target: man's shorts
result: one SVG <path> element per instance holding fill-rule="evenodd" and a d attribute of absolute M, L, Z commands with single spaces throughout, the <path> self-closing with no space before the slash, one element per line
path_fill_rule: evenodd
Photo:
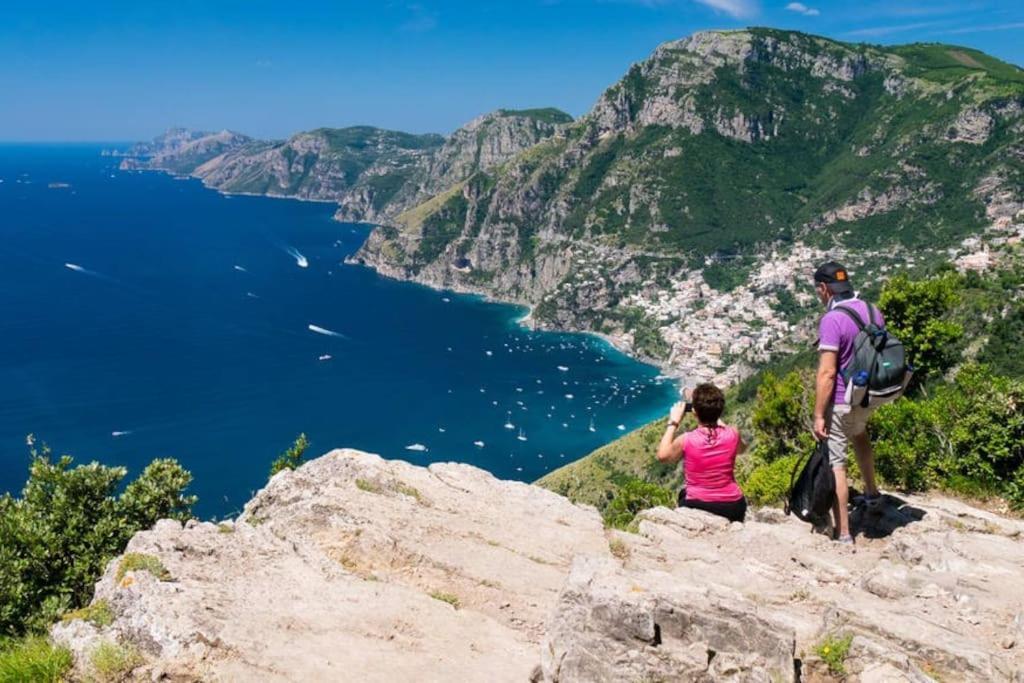
<path fill-rule="evenodd" d="M 833 467 L 846 466 L 848 458 L 848 443 L 850 439 L 866 432 L 867 423 L 875 407 L 848 406 L 844 404 L 832 405 L 829 421 L 829 433 L 828 444 L 830 465 Z"/>

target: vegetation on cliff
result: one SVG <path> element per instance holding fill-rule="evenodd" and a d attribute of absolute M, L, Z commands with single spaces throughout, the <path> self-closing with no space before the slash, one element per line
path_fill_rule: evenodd
<path fill-rule="evenodd" d="M 108 467 L 95 463 L 73 466 L 69 455 L 54 459 L 49 449 L 29 438 L 31 460 L 28 479 L 20 498 L 7 494 L 0 498 L 0 637 L 16 636 L 45 628 L 65 611 L 86 605 L 92 598 L 93 586 L 109 560 L 119 554 L 132 536 L 163 518 L 188 519 L 195 498 L 184 493 L 192 478 L 174 459 L 153 460 L 138 477 L 121 487 L 127 473 L 124 467 Z"/>
<path fill-rule="evenodd" d="M 1024 380 L 1019 361 L 1019 321 L 1024 278 L 1019 268 L 987 275 L 961 275 L 945 269 L 924 278 L 893 277 L 881 289 L 877 299 L 890 327 L 906 344 L 919 378 L 906 397 L 877 410 L 869 426 L 875 443 L 877 471 L 884 485 L 903 490 L 944 489 L 970 496 L 1003 497 L 1014 507 L 1024 510 Z M 814 352 L 806 352 L 779 359 L 730 391 L 728 420 L 737 423 L 753 443 L 749 453 L 741 458 L 736 472 L 748 498 L 755 504 L 778 504 L 786 494 L 794 464 L 813 447 L 809 421 L 813 402 Z M 639 483 L 675 490 L 681 482 L 681 471 L 658 464 L 653 454 L 666 422 L 660 419 L 544 477 L 538 484 L 605 511 L 628 507 Z"/>

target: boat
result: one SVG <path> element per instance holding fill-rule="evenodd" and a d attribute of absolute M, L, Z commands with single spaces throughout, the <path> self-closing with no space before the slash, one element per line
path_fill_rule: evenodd
<path fill-rule="evenodd" d="M 517 437 L 518 440 L 523 441 L 527 441 L 527 436 L 526 438 L 525 431 L 521 428 L 520 427 L 519 433 Z"/>
<path fill-rule="evenodd" d="M 504 423 L 504 428 L 510 430 L 515 428 L 515 425 L 511 421 L 511 411 L 507 411 L 507 419 L 505 425 Z"/>
<path fill-rule="evenodd" d="M 591 418 L 590 423 L 588 429 L 591 432 L 596 432 L 596 428 L 595 427 L 593 418 Z"/>

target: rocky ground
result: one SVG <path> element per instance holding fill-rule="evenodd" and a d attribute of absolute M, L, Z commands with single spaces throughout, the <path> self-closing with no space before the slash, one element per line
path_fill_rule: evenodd
<path fill-rule="evenodd" d="M 113 560 L 97 586 L 93 607 L 103 605 L 111 618 L 69 621 L 53 627 L 53 636 L 76 652 L 76 675 L 90 678 L 92 653 L 103 640 L 120 642 L 144 656 L 130 676 L 137 680 L 586 681 L 655 680 L 813 681 L 845 678 L 851 681 L 1024 681 L 1023 524 L 946 498 L 888 497 L 881 514 L 854 517 L 861 531 L 855 553 L 846 551 L 776 510 L 757 510 L 745 524 L 731 524 L 701 512 L 658 508 L 641 513 L 635 534 L 604 529 L 597 512 L 535 486 L 500 480 L 474 467 L 448 463 L 422 468 L 351 450 L 338 450 L 273 479 L 232 523 L 163 522 L 133 538 L 124 556 Z"/>

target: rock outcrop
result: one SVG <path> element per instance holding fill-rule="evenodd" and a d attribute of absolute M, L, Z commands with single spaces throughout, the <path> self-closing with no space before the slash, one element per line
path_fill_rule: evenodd
<path fill-rule="evenodd" d="M 1019 590 L 1024 564 L 1024 525 L 944 498 L 888 497 L 879 516 L 853 519 L 862 532 L 854 555 L 775 510 L 755 510 L 746 524 L 733 524 L 699 511 L 658 508 L 640 513 L 636 533 L 605 530 L 596 511 L 535 486 L 501 480 L 471 466 L 446 463 L 425 468 L 342 449 L 274 477 L 236 520 L 219 524 L 163 521 L 132 538 L 125 555 L 112 561 L 96 589 L 94 606 L 102 602 L 113 618 L 96 624 L 78 620 L 55 625 L 52 635 L 75 651 L 78 676 L 90 676 L 90 653 L 104 639 L 132 645 L 145 659 L 131 674 L 139 680 L 592 681 L 648 680 L 765 681 L 824 680 L 835 677 L 821 644 L 848 640 L 849 650 L 839 662 L 850 681 L 1024 681 L 1024 597 Z"/>

